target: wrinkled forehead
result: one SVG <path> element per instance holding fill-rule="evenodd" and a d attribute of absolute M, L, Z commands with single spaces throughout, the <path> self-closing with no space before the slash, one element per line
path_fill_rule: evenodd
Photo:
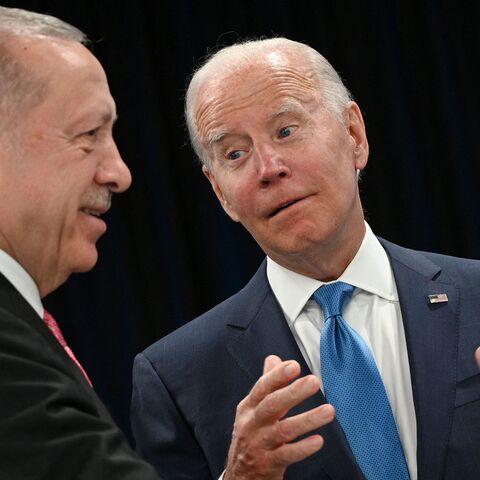
<path fill-rule="evenodd" d="M 273 52 L 260 59 L 221 71 L 211 77 L 200 87 L 195 108 L 195 119 L 202 144 L 212 137 L 212 132 L 225 127 L 231 115 L 251 107 L 259 107 L 268 115 L 270 110 L 281 108 L 283 104 L 297 103 L 306 106 L 318 99 L 318 87 L 313 69 L 303 62 L 296 62 L 291 58 Z"/>

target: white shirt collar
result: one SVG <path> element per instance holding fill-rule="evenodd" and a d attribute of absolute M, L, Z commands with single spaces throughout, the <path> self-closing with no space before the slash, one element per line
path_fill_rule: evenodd
<path fill-rule="evenodd" d="M 44 310 L 41 300 L 39 291 L 33 279 L 19 263 L 4 251 L 0 249 L 0 271 L 38 314 L 40 318 L 43 318 Z"/>
<path fill-rule="evenodd" d="M 366 232 L 361 245 L 355 256 L 338 280 L 351 284 L 360 289 L 392 301 L 398 300 L 398 296 L 392 270 L 387 254 L 371 230 L 369 226 L 365 221 Z M 293 322 L 298 316 L 316 289 L 326 283 L 294 272 L 283 267 L 267 256 L 267 277 L 274 294 L 278 301 L 289 323 Z"/>

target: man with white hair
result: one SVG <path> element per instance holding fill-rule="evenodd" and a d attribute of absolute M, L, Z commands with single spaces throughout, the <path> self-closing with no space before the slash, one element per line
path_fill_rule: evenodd
<path fill-rule="evenodd" d="M 101 217 L 110 207 L 112 194 L 125 191 L 131 183 L 130 172 L 120 156 L 112 136 L 112 127 L 116 117 L 115 103 L 110 93 L 105 73 L 100 64 L 83 44 L 87 40 L 81 31 L 55 18 L 23 10 L 0 7 L 0 203 L 0 445 L 0 478 L 7 480 L 46 479 L 152 480 L 159 478 L 154 469 L 135 454 L 95 393 L 85 372 L 66 343 L 56 322 L 44 309 L 41 299 L 62 284 L 71 273 L 90 270 L 97 261 L 96 242 L 107 228 Z"/>
<path fill-rule="evenodd" d="M 255 275 L 239 293 L 145 350 L 135 360 L 132 423 L 138 450 L 169 478 L 213 479 L 224 473 L 225 480 L 271 478 L 352 480 L 356 479 L 480 479 L 480 378 L 473 353 L 480 342 L 479 302 L 480 294 L 480 262 L 406 250 L 376 237 L 365 222 L 358 189 L 358 176 L 367 164 L 369 149 L 363 119 L 359 108 L 328 61 L 307 45 L 280 38 L 246 42 L 226 48 L 213 55 L 193 76 L 186 96 L 186 115 L 191 139 L 205 174 L 227 215 L 243 224 L 268 256 Z M 275 369 L 281 358 L 297 362 L 303 375 L 321 382 L 321 390 L 299 403 L 285 401 L 286 382 L 272 383 L 253 398 L 247 394 L 261 371 L 262 358 L 267 357 L 266 370 Z M 326 424 L 299 442 L 314 441 L 318 433 L 324 439 L 323 447 L 300 460 L 285 453 L 297 444 L 298 432 L 290 422 L 316 411 Z M 335 407 L 336 419 L 329 424 L 326 417 L 333 414 L 327 401 Z"/>

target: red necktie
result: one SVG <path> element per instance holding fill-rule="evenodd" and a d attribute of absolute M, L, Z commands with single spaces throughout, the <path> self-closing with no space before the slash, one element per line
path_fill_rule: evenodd
<path fill-rule="evenodd" d="M 87 374 L 82 366 L 76 358 L 73 352 L 67 344 L 59 327 L 56 321 L 53 317 L 48 311 L 44 310 L 44 316 L 43 320 L 60 344 L 64 349 L 68 355 L 78 367 L 83 374 L 91 387 L 92 384 Z"/>

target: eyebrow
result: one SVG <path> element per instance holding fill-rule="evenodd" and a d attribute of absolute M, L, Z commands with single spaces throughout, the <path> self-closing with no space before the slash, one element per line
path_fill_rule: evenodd
<path fill-rule="evenodd" d="M 299 104 L 297 102 L 293 101 L 290 100 L 283 103 L 276 109 L 274 110 L 270 116 L 270 120 L 274 120 L 280 116 L 291 113 L 299 113 L 301 109 Z"/>
<path fill-rule="evenodd" d="M 102 122 L 104 123 L 108 123 L 111 121 L 114 125 L 118 119 L 118 115 L 116 112 L 105 109 L 104 111 L 100 113 L 99 117 Z"/>
<path fill-rule="evenodd" d="M 76 124 L 80 124 L 86 121 L 93 121 L 100 125 L 105 125 L 111 122 L 113 126 L 118 119 L 118 115 L 115 109 L 111 109 L 106 106 L 100 108 L 96 111 L 92 111 L 91 109 L 87 109 L 81 112 L 78 117 L 71 120 Z"/>
<path fill-rule="evenodd" d="M 86 106 L 85 110 L 82 114 L 82 117 L 87 117 L 96 118 L 100 122 L 104 124 L 111 122 L 113 124 L 118 120 L 118 116 L 115 103 L 106 100 L 100 99 L 102 100 L 93 101 L 92 104 Z"/>
<path fill-rule="evenodd" d="M 283 115 L 291 113 L 300 113 L 300 106 L 297 102 L 293 101 L 286 101 L 277 108 L 272 112 L 268 121 L 273 122 L 277 118 Z M 207 142 L 208 146 L 211 147 L 220 143 L 228 136 L 232 134 L 228 129 L 224 128 L 212 132 L 208 135 Z"/>
<path fill-rule="evenodd" d="M 220 143 L 226 136 L 230 134 L 230 132 L 228 129 L 224 128 L 224 129 L 214 131 L 209 133 L 207 140 L 208 146 L 211 147 L 216 144 Z"/>

